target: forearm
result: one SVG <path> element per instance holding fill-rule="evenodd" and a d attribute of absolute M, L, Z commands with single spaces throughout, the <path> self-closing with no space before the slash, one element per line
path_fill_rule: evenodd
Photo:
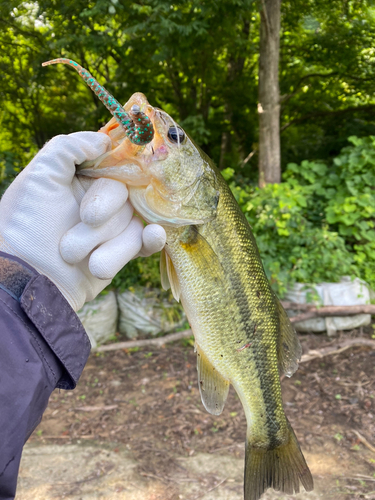
<path fill-rule="evenodd" d="M 51 281 L 17 258 L 0 252 L 0 330 L 1 334 L 0 363 L 0 500 L 9 500 L 14 498 L 16 488 L 17 476 L 23 445 L 40 421 L 51 393 L 55 388 L 70 389 L 74 388 L 83 369 L 90 351 L 90 342 L 78 318 L 60 292 Z"/>

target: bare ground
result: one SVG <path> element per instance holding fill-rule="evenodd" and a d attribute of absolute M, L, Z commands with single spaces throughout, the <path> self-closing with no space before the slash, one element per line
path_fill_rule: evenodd
<path fill-rule="evenodd" d="M 192 341 L 185 341 L 163 347 L 92 354 L 76 390 L 72 392 L 54 391 L 43 420 L 28 442 L 21 465 L 18 500 L 65 498 L 86 500 L 92 498 L 138 500 L 241 500 L 245 433 L 246 427 L 243 411 L 236 393 L 231 389 L 224 413 L 218 417 L 210 416 L 200 403 Z M 305 362 L 291 379 L 283 378 L 282 383 L 285 410 L 298 438 L 315 480 L 315 492 L 287 498 L 375 500 L 375 352 L 366 347 L 355 347 L 340 354 Z M 304 352 L 326 346 L 332 341 L 324 336 L 305 335 L 300 337 Z M 344 338 L 361 335 L 370 338 L 375 330 L 370 327 L 362 333 L 356 331 L 345 333 Z M 283 494 L 269 492 L 265 498 L 286 498 Z"/>

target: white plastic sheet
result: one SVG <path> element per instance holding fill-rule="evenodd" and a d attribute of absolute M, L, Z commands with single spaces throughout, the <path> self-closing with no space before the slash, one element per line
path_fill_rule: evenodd
<path fill-rule="evenodd" d="M 102 295 L 84 305 L 77 313 L 89 337 L 93 349 L 107 340 L 115 334 L 117 330 L 118 314 L 118 307 L 115 292 L 112 291 L 105 295 Z"/>
<path fill-rule="evenodd" d="M 169 300 L 163 297 L 164 293 L 156 289 L 140 289 L 133 292 L 129 290 L 117 295 L 120 315 L 119 320 L 119 331 L 124 334 L 129 338 L 154 336 L 161 332 L 167 332 L 179 327 L 186 321 L 186 317 L 180 304 L 176 303 L 173 299 Z"/>
<path fill-rule="evenodd" d="M 285 300 L 300 304 L 311 303 L 310 297 L 318 297 L 311 302 L 318 306 L 348 306 L 370 304 L 370 291 L 368 285 L 363 281 L 358 278 L 353 279 L 344 276 L 339 283 L 321 283 L 313 286 L 299 283 L 295 284 L 292 290 L 287 293 Z M 293 324 L 297 331 L 306 332 L 322 332 L 327 331 L 329 336 L 334 336 L 338 330 L 349 330 L 371 324 L 371 315 L 365 314 L 358 314 L 360 315 L 335 317 L 325 317 L 314 318 Z M 295 316 L 302 311 L 290 310 L 288 312 L 289 316 Z"/>

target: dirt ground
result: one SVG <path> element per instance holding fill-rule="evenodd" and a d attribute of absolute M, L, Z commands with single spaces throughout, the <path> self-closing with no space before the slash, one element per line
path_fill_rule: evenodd
<path fill-rule="evenodd" d="M 76 390 L 72 392 L 54 391 L 42 422 L 29 440 L 21 466 L 18 496 L 19 500 L 35 499 L 32 467 L 39 467 L 38 460 L 42 450 L 52 465 L 54 453 L 64 456 L 65 462 L 58 466 L 62 479 L 58 482 L 45 470 L 42 498 L 106 499 L 173 500 L 241 499 L 245 433 L 246 429 L 243 410 L 235 391 L 231 389 L 224 411 L 218 418 L 205 412 L 200 400 L 197 382 L 196 362 L 192 341 L 188 340 L 158 348 L 145 348 L 92 354 Z M 303 363 L 293 377 L 282 379 L 284 406 L 314 477 L 315 492 L 291 498 L 347 499 L 375 499 L 375 351 L 367 347 L 353 347 L 342 353 Z M 322 335 L 300 335 L 303 352 L 328 346 L 333 341 Z M 87 493 L 88 483 L 92 492 L 100 490 L 100 482 L 105 476 L 112 477 L 112 493 Z M 369 327 L 362 332 L 356 331 L 343 333 L 343 338 L 358 336 L 372 337 L 374 329 Z M 81 475 L 73 482 L 70 470 L 79 469 Z M 266 498 L 285 498 L 285 495 L 269 493 Z"/>

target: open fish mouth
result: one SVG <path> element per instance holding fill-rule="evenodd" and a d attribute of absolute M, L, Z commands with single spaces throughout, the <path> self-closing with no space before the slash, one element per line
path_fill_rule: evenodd
<path fill-rule="evenodd" d="M 158 171 L 157 162 L 165 160 L 169 153 L 169 149 L 162 134 L 164 131 L 164 127 L 159 118 L 159 112 L 150 105 L 145 95 L 139 92 L 132 95 L 128 102 L 123 106 L 125 111 L 131 110 L 136 106 L 148 117 L 153 129 L 153 136 L 151 141 L 146 144 L 138 144 L 131 141 L 123 128 L 114 117 L 104 126 L 98 131 L 104 133 L 110 137 L 112 145 L 111 150 L 93 160 L 88 160 L 77 166 L 77 173 L 87 176 L 94 177 L 108 177 L 122 181 L 131 186 L 147 186 Z"/>

